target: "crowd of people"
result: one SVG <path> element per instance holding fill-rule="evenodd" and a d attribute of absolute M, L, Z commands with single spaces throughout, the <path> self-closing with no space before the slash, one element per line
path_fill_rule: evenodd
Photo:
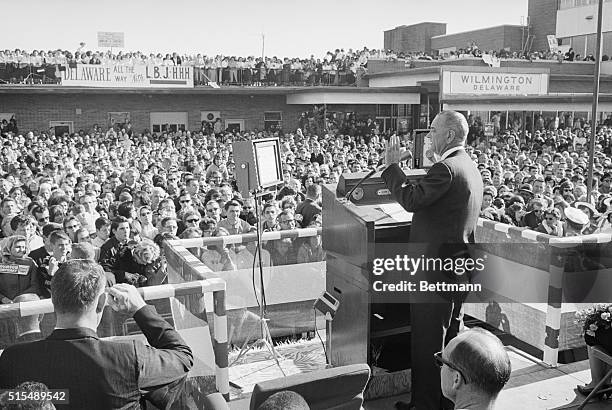
<path fill-rule="evenodd" d="M 145 65 L 173 66 L 177 65 L 194 67 L 194 85 L 205 85 L 211 83 L 226 85 L 259 86 L 354 85 L 357 78 L 364 75 L 368 60 L 390 58 L 396 55 L 388 51 L 364 48 L 360 50 L 340 49 L 329 51 L 322 57 L 270 57 L 211 55 L 180 55 L 175 52 L 170 54 L 133 52 L 111 52 L 85 51 L 81 48 L 73 53 L 62 50 L 38 50 L 28 51 L 16 49 L 0 51 L 0 81 L 11 83 L 59 83 L 61 79 L 61 72 L 78 64 L 105 64 L 130 66 Z"/>
<path fill-rule="evenodd" d="M 55 276 L 69 268 L 72 260 L 98 262 L 107 289 L 120 285 L 147 286 L 168 283 L 162 242 L 170 239 L 207 237 L 251 233 L 260 227 L 265 232 L 321 227 L 321 184 L 337 182 L 340 175 L 379 167 L 390 132 L 382 133 L 373 118 L 345 133 L 338 122 L 328 121 L 327 130 L 301 129 L 294 131 L 218 132 L 203 130 L 152 133 L 148 130 L 138 134 L 129 125 L 124 129 L 103 129 L 97 125 L 70 135 L 20 130 L 15 117 L 0 128 L 2 143 L 0 162 L 0 243 L 2 266 L 16 266 L 20 275 L 0 275 L 0 303 L 7 304 L 53 297 Z M 481 217 L 554 236 L 567 236 L 612 231 L 612 129 L 607 122 L 596 130 L 595 171 L 591 197 L 587 197 L 587 143 L 592 134 L 589 124 L 566 122 L 550 129 L 536 120 L 534 130 L 497 129 L 494 137 L 484 137 L 475 118 L 469 117 L 470 134 L 466 150 L 479 169 L 484 187 Z M 233 141 L 271 136 L 280 136 L 284 185 L 260 201 L 240 195 L 234 177 Z M 268 241 L 262 249 L 262 264 L 275 266 L 325 260 L 320 236 Z M 226 246 L 209 246 L 193 252 L 214 271 L 252 268 L 255 254 L 252 244 L 235 244 Z M 27 327 L 14 333 L 8 344 L 32 339 Z M 401 143 L 405 149 L 414 150 L 412 137 L 403 134 Z M 439 363 L 454 362 L 452 354 L 438 357 Z"/>
<path fill-rule="evenodd" d="M 0 198 L 0 226 L 3 263 L 23 265 L 28 273 L 20 277 L 2 276 L 0 282 L 1 303 L 10 303 L 21 293 L 32 293 L 48 298 L 50 280 L 59 265 L 75 255 L 94 259 L 104 267 L 110 283 L 129 283 L 140 286 L 164 283 L 166 276 L 161 244 L 165 239 L 230 235 L 254 232 L 260 218 L 262 229 L 269 231 L 321 226 L 321 183 L 336 183 L 342 173 L 364 171 L 377 166 L 383 154 L 386 135 L 380 133 L 375 125 L 360 127 L 347 135 L 332 127 L 326 134 L 274 131 L 282 140 L 284 186 L 260 205 L 260 212 L 256 215 L 254 198 L 241 198 L 233 177 L 235 169 L 231 147 L 233 140 L 269 136 L 269 132 L 213 133 L 179 131 L 173 134 L 136 134 L 128 125 L 128 130 L 103 130 L 98 126 L 72 135 L 32 132 L 20 133 L 14 118 L 2 127 Z M 582 128 L 538 129 L 520 136 L 515 130 L 501 131 L 493 138 L 484 138 L 478 128 L 474 128 L 475 118 L 469 118 L 471 134 L 466 150 L 477 164 L 485 187 L 481 217 L 555 236 L 566 236 L 595 233 L 612 233 L 612 127 L 605 125 L 597 130 L 591 197 L 587 197 L 587 138 L 591 135 L 588 123 Z M 323 260 L 320 236 L 306 240 L 283 239 L 266 244 L 264 261 L 272 266 Z M 213 270 L 230 270 L 252 266 L 254 250 L 251 244 L 218 249 L 212 246 L 197 255 Z M 410 137 L 406 136 L 403 143 L 408 149 L 413 149 Z"/>
<path fill-rule="evenodd" d="M 305 86 L 309 85 L 346 86 L 358 84 L 360 80 L 367 72 L 367 64 L 369 60 L 402 61 L 408 66 L 416 60 L 438 60 L 476 58 L 481 58 L 485 55 L 500 59 L 554 60 L 563 61 L 594 61 L 593 55 L 580 56 L 571 49 L 565 53 L 558 51 L 533 51 L 529 52 L 513 51 L 508 49 L 483 51 L 473 44 L 467 47 L 441 54 L 431 54 L 423 52 L 396 52 L 391 50 L 362 48 L 353 50 L 341 48 L 329 51 L 322 57 L 287 57 L 210 55 L 202 54 L 190 55 L 174 53 L 156 53 L 98 51 L 84 50 L 82 45 L 75 53 L 65 50 L 0 50 L 0 83 L 49 84 L 61 83 L 61 72 L 78 64 L 103 64 L 133 66 L 138 65 L 148 65 L 173 66 L 178 65 L 194 67 L 194 85 L 218 84 L 223 85 L 258 86 Z M 603 55 L 602 60 L 607 61 L 609 56 Z"/>
<path fill-rule="evenodd" d="M 109 283 L 129 283 L 139 287 L 162 284 L 167 279 L 161 243 L 168 239 L 235 235 L 254 231 L 260 218 L 264 231 L 291 230 L 300 227 L 321 227 L 320 183 L 337 179 L 337 170 L 331 170 L 321 158 L 322 152 L 316 141 L 311 142 L 313 152 L 306 151 L 303 140 L 297 143 L 288 139 L 283 146 L 288 150 L 285 155 L 284 185 L 276 195 L 270 194 L 260 206 L 260 212 L 256 215 L 254 198 L 242 198 L 235 184 L 230 135 L 204 136 L 199 133 L 179 132 L 174 135 L 128 135 L 122 131 L 105 143 L 108 133 L 93 132 L 80 136 L 58 136 L 29 132 L 24 136 L 6 130 L 2 137 L 2 177 L 0 184 L 0 226 L 3 263 L 28 266 L 28 273 L 22 277 L 1 275 L 0 294 L 3 303 L 10 303 L 21 293 L 33 293 L 48 298 L 50 280 L 60 265 L 70 259 L 84 257 L 98 261 L 105 270 Z M 320 261 L 323 257 L 320 236 L 300 239 L 286 239 L 266 242 L 264 261 L 271 266 Z M 197 254 L 212 270 L 229 270 L 252 267 L 254 249 L 250 246 L 230 245 L 224 248 L 211 246 Z"/>

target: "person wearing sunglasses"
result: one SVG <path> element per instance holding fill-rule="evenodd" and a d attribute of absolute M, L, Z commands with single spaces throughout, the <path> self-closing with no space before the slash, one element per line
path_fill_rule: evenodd
<path fill-rule="evenodd" d="M 180 235 L 185 229 L 192 228 L 199 228 L 199 224 L 201 219 L 201 216 L 198 211 L 194 210 L 189 210 L 184 213 L 180 222 L 178 233 Z"/>
<path fill-rule="evenodd" d="M 563 225 L 560 220 L 561 216 L 560 211 L 556 208 L 550 208 L 544 211 L 544 218 L 542 222 L 538 226 L 535 230 L 538 232 L 545 233 L 549 235 L 554 236 L 560 237 L 564 236 L 564 230 Z"/>
<path fill-rule="evenodd" d="M 474 328 L 459 334 L 449 342 L 443 351 L 434 354 L 433 359 L 440 369 L 441 390 L 444 397 L 453 402 L 455 409 L 493 409 L 499 393 L 510 379 L 511 371 L 511 363 L 508 355 L 501 341 L 491 333 L 481 328 Z"/>

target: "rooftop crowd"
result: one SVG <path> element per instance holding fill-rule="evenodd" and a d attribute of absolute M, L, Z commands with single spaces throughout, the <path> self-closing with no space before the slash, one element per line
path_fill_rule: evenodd
<path fill-rule="evenodd" d="M 359 83 L 359 79 L 367 73 L 368 60 L 403 61 L 408 65 L 414 60 L 434 60 L 480 58 L 487 55 L 500 59 L 553 60 L 564 61 L 595 61 L 592 55 L 581 56 L 571 49 L 567 52 L 537 51 L 528 52 L 512 51 L 507 49 L 483 51 L 474 44 L 443 55 L 434 55 L 421 52 L 407 53 L 381 49 L 337 49 L 327 52 L 323 57 L 270 57 L 211 55 L 200 54 L 192 55 L 169 53 L 116 52 L 83 50 L 84 44 L 75 52 L 63 50 L 0 50 L 0 83 L 47 84 L 56 84 L 61 82 L 61 72 L 78 64 L 145 65 L 194 66 L 194 85 L 206 85 L 213 83 L 224 85 L 261 86 L 354 85 Z M 604 55 L 601 60 L 608 61 L 608 56 Z"/>

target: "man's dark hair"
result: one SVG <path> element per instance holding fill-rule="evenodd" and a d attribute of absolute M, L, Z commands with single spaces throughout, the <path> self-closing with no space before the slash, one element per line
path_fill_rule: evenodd
<path fill-rule="evenodd" d="M 276 393 L 267 398 L 256 410 L 306 410 L 310 409 L 309 405 L 301 395 L 293 391 L 285 390 Z"/>
<path fill-rule="evenodd" d="M 122 216 L 118 216 L 112 220 L 111 225 L 111 232 L 113 232 L 117 229 L 119 225 L 123 223 L 128 223 L 129 225 L 129 220 L 126 218 Z"/>
<path fill-rule="evenodd" d="M 54 244 L 61 239 L 70 241 L 70 239 L 67 233 L 66 233 L 62 230 L 55 230 L 50 234 L 49 241 L 53 244 Z"/>
<path fill-rule="evenodd" d="M 70 260 L 60 265 L 51 282 L 51 288 L 52 302 L 56 312 L 61 313 L 81 313 L 97 301 L 97 297 L 105 287 L 106 280 L 102 267 L 92 260 L 76 259 Z"/>
<path fill-rule="evenodd" d="M 498 394 L 509 380 L 511 372 L 511 363 L 507 356 L 501 357 L 492 350 L 489 352 L 484 352 L 469 339 L 465 339 L 456 344 L 456 345 L 449 355 L 449 360 L 461 370 L 467 382 L 473 384 L 484 393 L 494 397 Z M 503 351 L 504 347 L 498 339 L 488 332 L 480 328 L 474 327 L 470 331 L 481 333 L 490 338 L 492 343 L 497 344 L 498 350 Z"/>
<path fill-rule="evenodd" d="M 127 201 L 120 204 L 117 210 L 118 215 L 122 217 L 129 218 L 131 218 L 132 214 L 132 211 L 134 211 L 134 203 L 131 201 Z"/>
<path fill-rule="evenodd" d="M 96 230 L 100 230 L 103 227 L 111 224 L 111 222 L 109 219 L 102 217 L 98 217 L 95 222 L 95 226 Z"/>
<path fill-rule="evenodd" d="M 32 216 L 24 214 L 18 214 L 11 219 L 10 224 L 11 229 L 14 231 L 21 225 L 30 223 L 34 224 L 35 222 Z"/>
<path fill-rule="evenodd" d="M 36 214 L 40 214 L 46 212 L 44 211 L 48 211 L 48 209 L 46 206 L 32 202 L 34 203 L 34 205 L 31 209 L 30 213 L 34 216 L 36 216 Z"/>
<path fill-rule="evenodd" d="M 166 227 L 167 223 L 170 221 L 176 221 L 176 218 L 168 216 L 169 217 L 164 217 L 161 221 L 161 227 Z"/>
<path fill-rule="evenodd" d="M 243 208 L 242 207 L 239 202 L 234 200 L 231 200 L 227 202 L 224 207 L 226 211 L 229 210 L 229 207 L 234 206 L 239 206 L 237 207 Z"/>
<path fill-rule="evenodd" d="M 50 222 L 42 228 L 42 234 L 44 238 L 48 238 L 53 232 L 58 231 L 62 231 L 62 227 L 61 225 L 56 223 Z"/>

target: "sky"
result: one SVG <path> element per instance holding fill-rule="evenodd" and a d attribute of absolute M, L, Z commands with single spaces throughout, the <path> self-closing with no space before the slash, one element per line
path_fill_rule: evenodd
<path fill-rule="evenodd" d="M 338 48 L 383 48 L 385 30 L 426 21 L 447 23 L 447 34 L 505 24 L 521 24 L 521 16 L 527 16 L 527 0 L 251 0 L 106 0 L 102 1 L 80 0 L 0 0 L 3 13 L 0 49 L 58 49 L 77 50 L 81 41 L 86 43 L 85 50 L 97 50 L 97 31 L 125 32 L 125 51 L 162 52 L 215 55 L 258 56 L 262 55 L 262 38 L 265 55 L 283 57 L 308 57 L 312 54 L 322 57 L 326 51 Z"/>

